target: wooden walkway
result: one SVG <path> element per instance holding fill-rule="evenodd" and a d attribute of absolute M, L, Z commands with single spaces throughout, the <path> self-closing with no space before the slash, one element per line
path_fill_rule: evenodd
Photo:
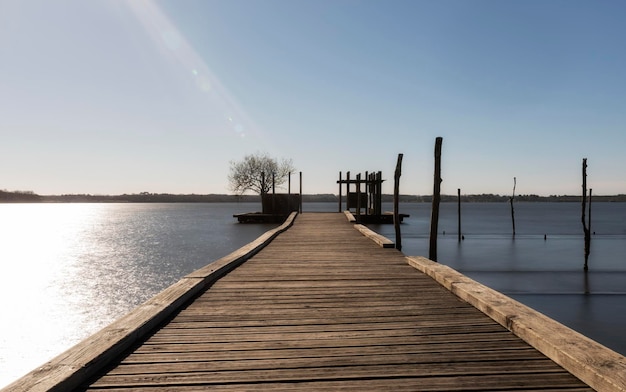
<path fill-rule="evenodd" d="M 215 283 L 142 343 L 102 374 L 80 389 L 92 391 L 187 391 L 208 389 L 218 391 L 303 390 L 444 391 L 463 390 L 486 391 L 507 390 L 586 391 L 593 390 L 474 307 L 462 301 L 428 276 L 408 265 L 406 257 L 394 249 L 382 248 L 355 230 L 342 213 L 306 213 L 299 216 L 292 227 L 280 235 L 251 259 Z"/>

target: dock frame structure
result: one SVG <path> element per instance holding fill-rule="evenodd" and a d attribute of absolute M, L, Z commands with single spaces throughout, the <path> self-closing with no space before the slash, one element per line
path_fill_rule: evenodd
<path fill-rule="evenodd" d="M 352 212 L 356 219 L 357 223 L 393 223 L 393 214 L 382 210 L 382 184 L 385 180 L 382 177 L 382 172 L 365 172 L 364 176 L 359 172 L 353 180 L 351 177 L 350 171 L 347 171 L 345 180 L 342 177 L 342 172 L 339 172 L 339 179 L 336 184 L 339 184 L 339 207 L 338 211 L 342 213 L 343 197 L 343 185 L 346 184 L 346 210 Z M 399 214 L 400 222 L 410 215 L 404 214 Z M 352 191 L 352 185 L 356 187 Z"/>

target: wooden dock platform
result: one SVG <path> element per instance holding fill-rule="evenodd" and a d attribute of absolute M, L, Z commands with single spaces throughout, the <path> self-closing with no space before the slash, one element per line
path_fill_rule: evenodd
<path fill-rule="evenodd" d="M 180 284 L 107 329 L 8 387 L 7 391 L 37 390 L 138 391 L 188 391 L 206 389 L 221 391 L 297 390 L 490 391 L 516 390 L 555 391 L 626 390 L 625 358 L 573 332 L 569 340 L 547 346 L 551 359 L 509 330 L 522 328 L 511 315 L 499 311 L 511 303 L 496 296 L 480 299 L 486 288 L 462 277 L 422 258 L 410 258 L 369 239 L 340 213 L 307 213 L 299 215 L 290 229 L 288 223 L 262 241 L 264 248 L 258 243 L 187 276 Z M 573 342 L 590 357 L 569 361 L 561 348 Z M 563 339 L 561 325 L 548 319 L 546 327 L 556 334 L 544 339 Z M 520 317 L 535 317 L 532 311 L 522 306 Z M 555 362 L 569 364 L 582 362 L 568 371 Z M 463 291 L 464 301 L 449 291 Z M 501 316 L 508 329 L 493 320 Z M 532 321 L 524 327 L 533 329 Z"/>

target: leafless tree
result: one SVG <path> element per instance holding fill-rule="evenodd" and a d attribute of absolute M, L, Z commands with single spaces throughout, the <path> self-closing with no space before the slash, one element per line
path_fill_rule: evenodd
<path fill-rule="evenodd" d="M 260 194 L 268 193 L 272 188 L 272 174 L 274 177 L 275 186 L 279 186 L 287 181 L 290 172 L 295 170 L 291 159 L 281 159 L 280 161 L 271 157 L 266 153 L 258 152 L 254 154 L 246 155 L 241 161 L 230 161 L 230 171 L 228 176 L 229 186 L 232 191 L 238 194 L 242 194 L 247 191 L 251 191 Z"/>

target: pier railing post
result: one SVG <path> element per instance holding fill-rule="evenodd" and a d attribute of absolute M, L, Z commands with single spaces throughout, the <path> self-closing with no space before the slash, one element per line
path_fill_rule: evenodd
<path fill-rule="evenodd" d="M 300 200 L 299 209 L 299 213 L 302 213 L 303 194 L 302 191 L 302 173 L 300 170 L 299 174 L 300 192 Z"/>
<path fill-rule="evenodd" d="M 339 175 L 339 192 L 338 197 L 339 199 L 338 212 L 342 212 L 342 173 L 340 170 Z"/>
<path fill-rule="evenodd" d="M 360 223 L 361 221 L 360 217 L 361 213 L 361 173 L 358 173 L 356 177 L 356 183 L 357 189 L 356 193 L 357 199 L 356 203 L 357 211 L 357 223 Z"/>

